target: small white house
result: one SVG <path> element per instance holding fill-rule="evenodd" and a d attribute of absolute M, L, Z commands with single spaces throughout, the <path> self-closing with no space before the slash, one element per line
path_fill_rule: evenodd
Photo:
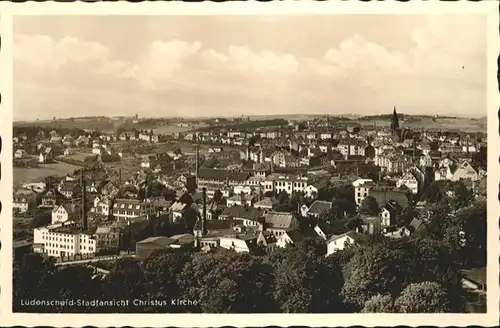
<path fill-rule="evenodd" d="M 287 231 L 283 234 L 277 239 L 276 246 L 280 248 L 285 248 L 288 244 L 292 244 L 292 245 L 304 239 L 304 235 L 300 232 L 296 230 L 290 230 L 292 231 Z"/>
<path fill-rule="evenodd" d="M 349 231 L 349 232 L 339 235 L 335 235 L 330 238 L 327 242 L 327 252 L 326 256 L 328 256 L 336 252 L 344 249 L 353 245 L 356 245 L 358 242 L 358 237 L 357 233 L 353 231 Z"/>

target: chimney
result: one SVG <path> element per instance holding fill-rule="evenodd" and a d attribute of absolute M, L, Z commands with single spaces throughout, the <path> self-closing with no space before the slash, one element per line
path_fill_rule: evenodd
<path fill-rule="evenodd" d="M 347 159 L 349 159 L 349 157 L 351 154 L 351 145 L 350 134 L 348 134 L 348 148 L 347 155 Z"/>
<path fill-rule="evenodd" d="M 84 168 L 81 169 L 81 174 L 82 192 L 82 216 L 83 226 L 83 230 L 86 231 L 88 227 L 87 225 L 87 221 L 86 206 L 87 206 L 86 201 L 86 183 L 84 173 Z"/>
<path fill-rule="evenodd" d="M 195 163 L 196 171 L 196 179 L 195 183 L 197 189 L 198 186 L 198 182 L 199 170 L 199 146 L 197 142 L 196 149 L 196 153 L 195 157 L 196 165 Z"/>
<path fill-rule="evenodd" d="M 203 200 L 203 205 L 202 222 L 202 231 L 203 235 L 205 235 L 207 231 L 206 230 L 206 208 L 207 210 L 206 201 L 206 190 L 205 186 L 202 190 Z"/>

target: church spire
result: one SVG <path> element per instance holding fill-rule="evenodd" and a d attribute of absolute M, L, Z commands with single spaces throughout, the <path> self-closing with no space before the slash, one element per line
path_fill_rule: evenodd
<path fill-rule="evenodd" d="M 391 122 L 391 129 L 394 133 L 398 128 L 399 130 L 399 120 L 398 115 L 396 111 L 396 107 L 394 106 L 393 114 Z"/>

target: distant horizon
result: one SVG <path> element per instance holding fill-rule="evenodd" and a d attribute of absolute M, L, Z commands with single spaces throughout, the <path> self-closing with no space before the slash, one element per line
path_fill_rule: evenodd
<path fill-rule="evenodd" d="M 388 113 L 378 113 L 362 115 L 351 113 L 338 114 L 324 113 L 319 113 L 297 114 L 293 113 L 289 114 L 275 114 L 243 115 L 215 116 L 192 116 L 188 117 L 178 116 L 144 116 L 138 115 L 138 120 L 151 119 L 187 119 L 187 120 L 227 118 L 239 118 L 272 117 L 283 116 L 287 117 L 292 116 L 305 116 L 303 117 L 312 116 L 348 117 L 351 116 L 351 119 L 383 115 L 391 115 L 392 111 Z M 397 112 L 398 115 L 417 117 L 431 117 L 435 116 L 438 118 L 454 118 L 477 119 L 487 118 L 487 115 L 477 116 L 444 115 L 434 114 L 416 114 L 401 112 Z M 87 116 L 74 116 L 56 117 L 56 120 L 60 120 L 92 118 L 104 117 L 109 119 L 116 118 L 134 118 L 136 115 L 115 115 L 111 116 L 107 115 L 91 115 Z M 37 122 L 54 121 L 53 117 L 44 119 L 18 120 L 13 120 L 14 123 L 27 122 L 25 123 Z"/>
<path fill-rule="evenodd" d="M 54 117 L 97 116 L 132 116 L 136 113 L 149 117 L 232 117 L 258 115 L 300 115 L 306 113 L 313 115 L 348 115 L 331 111 L 366 115 L 382 115 L 392 111 L 394 104 L 400 111 L 422 115 L 461 116 L 486 116 L 486 18 L 480 15 L 374 15 L 180 16 L 15 16 L 14 21 L 14 117 L 15 121 L 44 120 Z"/>

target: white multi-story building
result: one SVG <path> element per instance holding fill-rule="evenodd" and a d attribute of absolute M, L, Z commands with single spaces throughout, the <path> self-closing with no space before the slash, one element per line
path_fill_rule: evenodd
<path fill-rule="evenodd" d="M 141 201 L 133 199 L 117 199 L 113 205 L 112 210 L 112 214 L 116 219 L 121 220 L 134 218 L 151 215 L 155 213 L 155 209 L 154 202 L 148 201 Z"/>
<path fill-rule="evenodd" d="M 355 195 L 355 201 L 358 206 L 360 206 L 362 202 L 368 195 L 369 191 L 374 185 L 373 181 L 370 179 L 359 179 L 355 181 L 354 180 L 353 184 Z"/>
<path fill-rule="evenodd" d="M 35 252 L 44 253 L 49 256 L 54 257 L 62 257 L 73 256 L 79 254 L 85 254 L 87 255 L 96 253 L 96 241 L 93 235 L 79 231 L 81 230 L 75 228 L 72 222 L 66 223 L 36 228 L 34 230 L 34 239 L 33 243 Z"/>
<path fill-rule="evenodd" d="M 295 192 L 303 192 L 308 185 L 308 178 L 305 176 L 283 175 L 269 175 L 264 182 L 264 192 L 271 191 L 276 191 L 276 193 L 286 192 L 290 195 Z"/>

